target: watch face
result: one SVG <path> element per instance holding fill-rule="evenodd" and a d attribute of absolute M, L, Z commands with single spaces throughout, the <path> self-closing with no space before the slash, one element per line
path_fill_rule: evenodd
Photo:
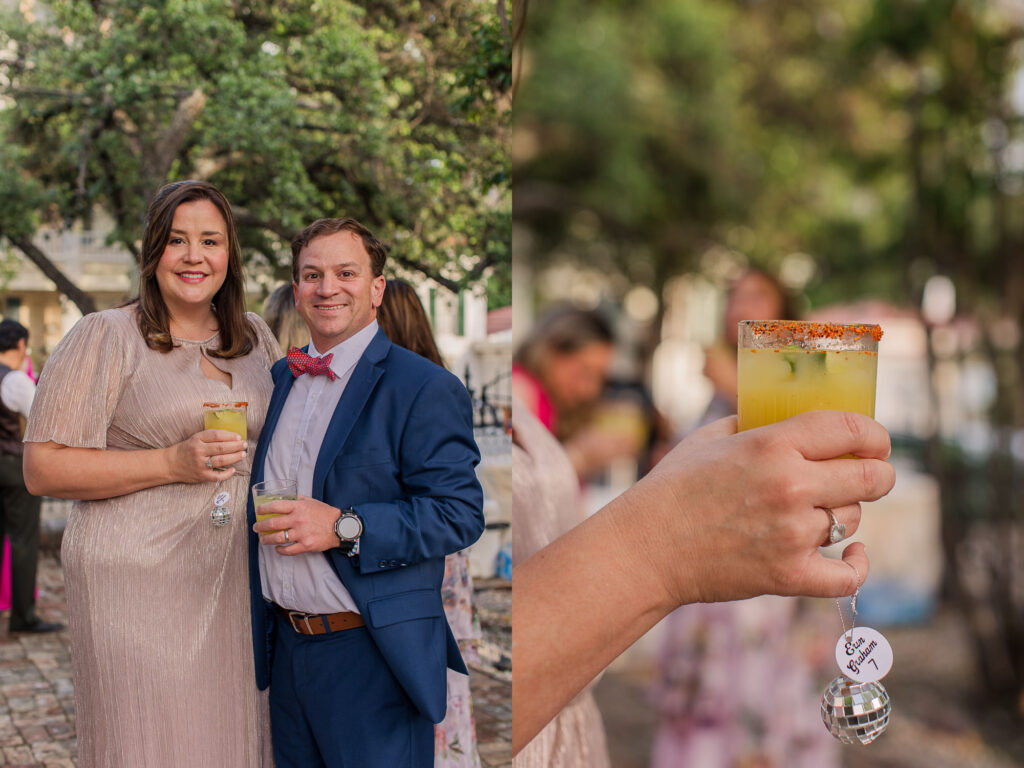
<path fill-rule="evenodd" d="M 354 516 L 347 515 L 342 517 L 338 522 L 337 528 L 337 532 L 340 538 L 352 540 L 358 537 L 361 532 L 361 524 L 358 518 Z"/>

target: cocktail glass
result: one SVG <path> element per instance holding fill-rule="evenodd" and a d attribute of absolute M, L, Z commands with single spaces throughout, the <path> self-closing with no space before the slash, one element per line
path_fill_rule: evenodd
<path fill-rule="evenodd" d="M 742 431 L 777 422 L 796 414 L 814 410 L 843 410 L 874 416 L 878 342 L 883 334 L 878 325 L 787 321 L 744 321 L 739 323 L 738 368 L 738 429 Z"/>
<path fill-rule="evenodd" d="M 204 419 L 204 429 L 218 429 L 230 431 L 239 435 L 243 440 L 247 440 L 247 402 L 215 403 L 203 403 Z"/>
<path fill-rule="evenodd" d="M 297 484 L 295 480 L 282 480 L 280 481 L 262 481 L 253 485 L 252 489 L 256 520 L 260 521 L 279 515 L 279 513 L 273 513 L 261 514 L 259 510 L 262 505 L 268 502 L 282 500 L 297 500 Z"/>
<path fill-rule="evenodd" d="M 217 429 L 231 431 L 238 435 L 242 440 L 247 440 L 247 402 L 240 402 L 218 403 L 208 402 L 203 404 L 204 429 Z M 230 499 L 230 494 L 221 490 L 221 481 L 218 480 L 215 488 L 214 507 L 210 514 L 212 523 L 218 527 L 226 525 L 231 519 L 231 510 L 225 506 Z M 239 474 L 248 474 L 240 471 Z"/>

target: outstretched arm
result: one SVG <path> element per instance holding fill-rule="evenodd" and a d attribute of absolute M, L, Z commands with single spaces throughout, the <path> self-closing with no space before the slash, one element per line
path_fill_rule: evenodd
<path fill-rule="evenodd" d="M 91 500 L 116 497 L 154 486 L 177 482 L 192 483 L 225 480 L 234 474 L 235 468 L 231 465 L 245 459 L 247 444 L 234 433 L 223 430 L 204 430 L 177 444 L 164 448 L 126 451 L 64 446 L 54 441 L 25 443 L 24 476 L 29 493 L 60 498 Z M 213 468 L 205 466 L 208 459 Z"/>
<path fill-rule="evenodd" d="M 829 517 L 820 507 L 830 507 L 852 534 L 860 520 L 860 500 L 875 500 L 889 491 L 894 483 L 888 434 L 877 422 L 856 414 L 822 411 L 799 415 L 774 425 L 735 435 L 735 417 L 718 421 L 692 434 L 665 457 L 649 475 L 582 524 L 533 555 L 514 570 L 513 635 L 514 642 L 513 745 L 519 751 L 602 669 L 664 616 L 681 604 L 741 599 L 761 594 L 836 596 L 852 594 L 858 583 L 854 568 L 820 554 L 818 548 L 826 541 Z M 842 557 L 866 578 L 869 564 L 862 544 L 850 544 Z M 830 458 L 851 454 L 862 459 Z"/>

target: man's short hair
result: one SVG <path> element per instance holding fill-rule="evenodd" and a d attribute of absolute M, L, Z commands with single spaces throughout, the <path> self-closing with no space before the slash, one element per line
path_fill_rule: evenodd
<path fill-rule="evenodd" d="M 330 235 L 343 231 L 349 231 L 360 237 L 370 258 L 373 276 L 377 277 L 383 275 L 388 247 L 376 238 L 369 229 L 354 219 L 346 217 L 340 218 L 326 218 L 315 221 L 302 230 L 293 240 L 291 245 L 293 282 L 298 284 L 298 271 L 299 255 L 304 247 L 316 238 Z"/>
<path fill-rule="evenodd" d="M 5 319 L 0 322 L 0 353 L 9 351 L 17 347 L 19 342 L 24 339 L 27 343 L 29 332 L 23 325 L 12 319 Z"/>

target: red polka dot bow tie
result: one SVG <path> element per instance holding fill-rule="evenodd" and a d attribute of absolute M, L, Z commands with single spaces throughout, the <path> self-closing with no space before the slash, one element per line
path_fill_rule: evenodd
<path fill-rule="evenodd" d="M 294 377 L 298 377 L 304 374 L 315 375 L 327 375 L 332 381 L 336 380 L 336 375 L 329 365 L 333 357 L 332 353 L 319 358 L 311 356 L 296 347 L 292 347 L 287 354 L 286 360 L 288 366 Z"/>

